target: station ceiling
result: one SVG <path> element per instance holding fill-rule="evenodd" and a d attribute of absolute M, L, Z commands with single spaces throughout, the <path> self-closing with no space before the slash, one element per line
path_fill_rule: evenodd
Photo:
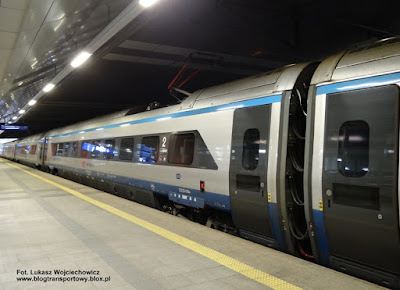
<path fill-rule="evenodd" d="M 173 105 L 183 98 L 182 94 L 170 94 L 168 86 L 182 67 L 186 68 L 181 82 L 194 73 L 199 72 L 182 85 L 181 89 L 190 92 L 206 87 L 299 62 L 320 60 L 334 53 L 381 39 L 400 35 L 399 0 L 394 7 L 392 1 L 357 1 L 285 0 L 280 1 L 254 0 L 160 0 L 152 7 L 142 9 L 136 0 L 0 0 L 0 122 L 29 126 L 29 131 L 3 131 L 0 138 L 21 136 L 36 133 L 132 107 L 140 111 L 145 109 L 149 103 L 156 101 L 163 105 Z M 93 54 L 83 66 L 72 70 L 70 62 L 77 53 L 90 48 Z M 49 81 L 57 85 L 51 92 L 43 93 L 42 89 Z M 37 103 L 31 107 L 27 105 L 32 98 L 36 98 Z M 26 109 L 25 114 L 19 114 L 20 109 Z"/>

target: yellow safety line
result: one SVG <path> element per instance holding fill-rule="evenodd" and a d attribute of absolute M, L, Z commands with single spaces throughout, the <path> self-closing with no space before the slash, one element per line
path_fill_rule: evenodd
<path fill-rule="evenodd" d="M 3 162 L 28 174 L 65 191 L 77 197 L 101 208 L 107 211 L 127 220 L 169 240 L 174 242 L 201 255 L 210 259 L 228 268 L 249 278 L 274 289 L 303 289 L 292 284 L 264 272 L 239 261 L 226 255 L 193 241 L 139 218 L 106 204 L 96 200 L 67 187 L 28 171 L 8 162 Z"/>

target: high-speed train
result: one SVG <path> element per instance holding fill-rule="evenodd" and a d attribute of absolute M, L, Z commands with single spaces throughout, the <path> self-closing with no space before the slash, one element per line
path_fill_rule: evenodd
<path fill-rule="evenodd" d="M 132 114 L 129 110 L 36 135 L 6 144 L 2 153 L 4 157 L 34 166 L 137 202 L 175 214 L 180 214 L 211 227 L 236 234 L 248 239 L 390 288 L 400 288 L 399 177 L 399 96 L 400 74 L 400 39 L 387 39 L 369 46 L 346 51 L 332 56 L 319 63 L 296 64 L 284 68 L 194 92 L 178 105 Z"/>

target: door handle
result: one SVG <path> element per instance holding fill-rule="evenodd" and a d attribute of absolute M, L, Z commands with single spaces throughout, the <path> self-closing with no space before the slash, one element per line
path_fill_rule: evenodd
<path fill-rule="evenodd" d="M 328 198 L 327 199 L 327 205 L 329 209 L 331 206 L 331 202 L 330 198 L 332 195 L 332 190 L 328 189 L 327 188 L 326 192 L 325 192 Z"/>
<path fill-rule="evenodd" d="M 332 195 L 332 191 L 329 189 L 327 189 L 326 192 L 325 192 L 328 197 L 331 197 Z"/>
<path fill-rule="evenodd" d="M 261 196 L 264 197 L 264 189 L 265 185 L 264 182 L 261 182 L 260 184 L 261 192 Z"/>

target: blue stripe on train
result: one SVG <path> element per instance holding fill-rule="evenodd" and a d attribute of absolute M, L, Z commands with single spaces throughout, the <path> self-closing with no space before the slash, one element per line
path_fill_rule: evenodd
<path fill-rule="evenodd" d="M 219 194 L 210 192 L 205 192 L 203 193 L 195 189 L 182 187 L 161 183 L 149 181 L 128 177 L 121 176 L 89 170 L 88 169 L 74 168 L 61 165 L 57 165 L 57 169 L 65 170 L 71 172 L 77 173 L 84 176 L 88 176 L 124 185 L 151 191 L 171 198 L 171 194 L 174 201 L 186 205 L 200 208 L 206 205 L 212 208 L 229 212 L 231 209 L 230 200 L 229 196 Z M 192 201 L 188 198 L 192 198 Z"/>
<path fill-rule="evenodd" d="M 155 117 L 147 118 L 142 119 L 129 122 L 120 123 L 101 127 L 97 127 L 85 130 L 79 131 L 75 131 L 70 133 L 51 136 L 49 137 L 61 137 L 68 136 L 80 133 L 90 132 L 102 129 L 109 129 L 116 128 L 121 126 L 141 124 L 174 118 L 178 118 L 197 115 L 202 114 L 235 109 L 262 105 L 280 102 L 282 95 L 274 95 L 272 96 L 264 97 L 248 100 L 231 103 L 222 105 L 193 110 L 186 111 L 163 115 Z"/>
<path fill-rule="evenodd" d="M 323 215 L 323 211 L 317 210 L 313 210 L 313 212 L 315 227 L 319 249 L 320 255 L 320 263 L 325 266 L 329 267 L 329 255 L 330 257 L 328 242 L 325 227 Z"/>
<path fill-rule="evenodd" d="M 286 251 L 286 247 L 281 229 L 278 207 L 277 203 L 275 203 L 269 202 L 268 204 L 270 217 L 272 228 L 273 235 L 278 244 L 278 248 L 282 251 Z"/>
<path fill-rule="evenodd" d="M 394 73 L 383 75 L 370 77 L 342 82 L 324 85 L 317 87 L 317 95 L 322 94 L 326 94 L 335 93 L 354 90 L 372 87 L 387 85 L 396 83 L 400 83 L 400 72 L 396 72 L 398 73 Z"/>

